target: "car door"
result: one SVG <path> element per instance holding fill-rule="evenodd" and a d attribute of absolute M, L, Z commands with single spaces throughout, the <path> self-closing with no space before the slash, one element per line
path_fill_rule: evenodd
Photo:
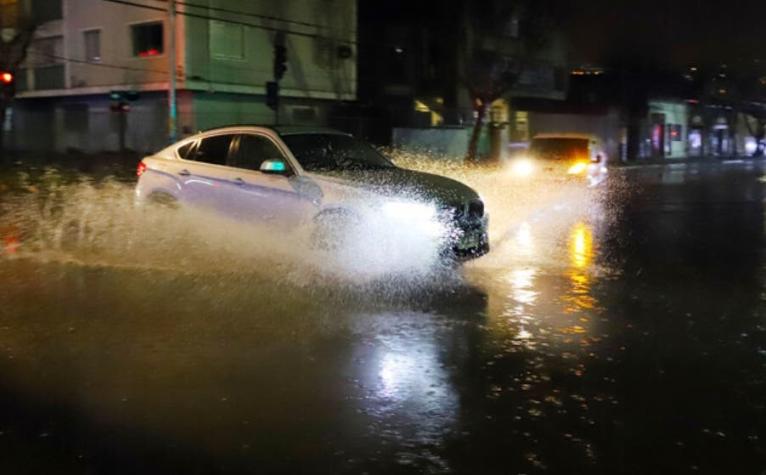
<path fill-rule="evenodd" d="M 251 217 L 256 220 L 291 227 L 299 224 L 312 215 L 311 211 L 315 206 L 313 198 L 304 192 L 307 188 L 300 177 L 296 176 L 287 159 L 275 142 L 268 135 L 253 133 L 245 133 L 238 136 L 229 163 L 235 171 L 232 178 L 237 184 L 236 208 L 239 215 Z M 261 172 L 260 167 L 263 161 L 277 159 L 284 161 L 288 167 L 286 174 L 273 174 Z"/>
<path fill-rule="evenodd" d="M 183 202 L 193 206 L 226 212 L 228 198 L 234 191 L 233 186 L 230 182 L 231 171 L 227 166 L 230 151 L 237 134 L 226 133 L 202 137 L 184 156 L 177 172 L 181 185 L 181 195 Z"/>

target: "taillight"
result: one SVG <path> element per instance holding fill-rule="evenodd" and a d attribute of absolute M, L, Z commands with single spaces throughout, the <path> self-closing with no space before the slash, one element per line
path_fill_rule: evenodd
<path fill-rule="evenodd" d="M 146 164 L 142 161 L 140 161 L 137 167 L 136 174 L 139 177 L 143 175 L 143 174 L 147 169 L 147 168 Z"/>

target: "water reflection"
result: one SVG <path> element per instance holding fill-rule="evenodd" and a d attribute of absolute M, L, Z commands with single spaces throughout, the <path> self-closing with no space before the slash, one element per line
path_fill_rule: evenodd
<path fill-rule="evenodd" d="M 516 248 L 519 254 L 525 256 L 530 256 L 534 254 L 535 247 L 534 244 L 534 238 L 530 224 L 525 222 L 520 225 L 516 235 Z"/>
<path fill-rule="evenodd" d="M 568 247 L 570 268 L 567 274 L 570 281 L 570 288 L 565 298 L 566 305 L 565 312 L 570 313 L 592 310 L 596 304 L 591 294 L 591 276 L 594 253 L 594 242 L 592 229 L 586 222 L 579 222 L 571 228 Z"/>

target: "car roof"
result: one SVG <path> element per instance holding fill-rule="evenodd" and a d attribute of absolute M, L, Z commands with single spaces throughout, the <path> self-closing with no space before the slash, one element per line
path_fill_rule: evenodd
<path fill-rule="evenodd" d="M 598 140 L 597 136 L 592 134 L 578 133 L 542 133 L 534 136 L 533 139 L 577 139 L 594 140 Z"/>
<path fill-rule="evenodd" d="M 311 126 L 296 126 L 293 125 L 289 126 L 274 126 L 273 129 L 280 135 L 311 134 L 326 134 L 347 135 L 351 135 L 351 134 L 331 128 Z"/>
<path fill-rule="evenodd" d="M 352 135 L 335 129 L 325 127 L 309 126 L 284 125 L 279 126 L 269 125 L 243 124 L 236 124 L 208 129 L 202 132 L 203 133 L 233 131 L 240 131 L 244 129 L 264 129 L 276 132 L 279 136 L 302 134 L 323 134 L 346 135 Z"/>

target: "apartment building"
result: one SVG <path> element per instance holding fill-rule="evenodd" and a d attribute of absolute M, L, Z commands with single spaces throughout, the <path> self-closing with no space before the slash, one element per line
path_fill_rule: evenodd
<path fill-rule="evenodd" d="M 177 128 L 179 137 L 220 125 L 239 123 L 272 124 L 278 116 L 266 104 L 266 83 L 274 79 L 274 52 L 277 45 L 285 47 L 287 69 L 280 83 L 279 123 L 324 125 L 338 101 L 354 101 L 357 95 L 356 0 L 200 0 L 176 1 L 175 32 L 171 31 L 168 0 L 2 0 L 6 2 L 29 2 L 40 23 L 26 60 L 16 76 L 17 93 L 6 128 L 8 147 L 17 150 L 59 151 L 76 150 L 88 152 L 115 151 L 124 148 L 141 152 L 156 150 L 167 144 L 169 136 L 168 91 L 174 73 L 177 86 Z M 174 33 L 177 53 L 174 62 L 169 54 Z"/>

